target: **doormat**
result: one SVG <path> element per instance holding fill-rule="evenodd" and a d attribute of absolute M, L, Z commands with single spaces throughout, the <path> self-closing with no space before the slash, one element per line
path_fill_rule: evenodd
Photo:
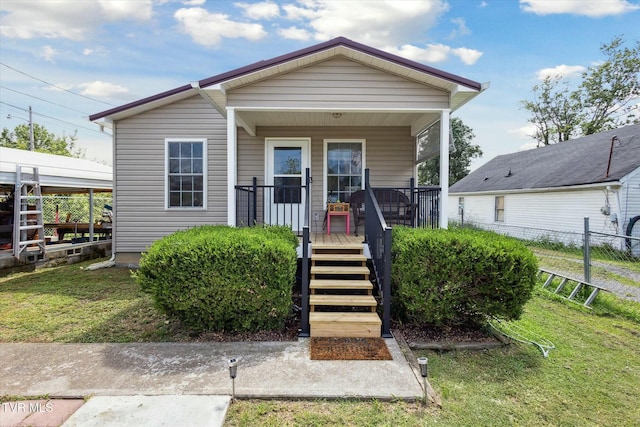
<path fill-rule="evenodd" d="M 338 337 L 312 337 L 310 343 L 311 360 L 393 360 L 383 338 Z"/>

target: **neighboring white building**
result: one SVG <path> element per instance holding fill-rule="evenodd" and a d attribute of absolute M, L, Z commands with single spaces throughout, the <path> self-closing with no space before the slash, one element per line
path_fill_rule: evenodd
<path fill-rule="evenodd" d="M 98 192 L 111 192 L 113 183 L 113 171 L 111 166 L 83 159 L 24 150 L 0 147 L 0 196 L 3 192 L 10 193 L 15 188 L 16 178 L 16 169 L 17 165 L 38 167 L 42 192 L 50 194 L 75 193 L 87 193 L 91 190 Z"/>
<path fill-rule="evenodd" d="M 590 230 L 603 233 L 625 234 L 631 220 L 634 236 L 640 235 L 640 220 L 633 221 L 640 213 L 640 125 L 633 125 L 535 149 L 498 156 L 449 188 L 449 219 L 505 230 L 525 227 L 532 230 L 539 230 L 539 235 L 530 237 L 534 238 L 547 237 L 546 231 L 550 230 L 575 234 L 575 239 L 580 239 L 584 228 L 584 217 L 590 218 Z"/>

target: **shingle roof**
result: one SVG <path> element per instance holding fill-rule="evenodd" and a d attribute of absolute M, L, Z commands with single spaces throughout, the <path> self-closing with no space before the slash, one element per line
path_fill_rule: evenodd
<path fill-rule="evenodd" d="M 461 193 L 561 187 L 618 181 L 621 178 L 640 167 L 640 125 L 633 125 L 535 149 L 499 156 L 490 161 L 450 187 L 449 193 Z M 618 139 L 614 142 L 608 176 L 607 171 L 612 139 L 615 135 Z"/>

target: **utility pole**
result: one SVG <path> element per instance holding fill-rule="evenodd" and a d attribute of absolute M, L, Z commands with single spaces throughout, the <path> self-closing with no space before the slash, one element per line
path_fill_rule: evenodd
<path fill-rule="evenodd" d="M 29 106 L 29 121 L 30 141 L 30 151 L 35 151 L 34 136 L 34 131 L 32 117 L 32 108 L 33 107 Z"/>

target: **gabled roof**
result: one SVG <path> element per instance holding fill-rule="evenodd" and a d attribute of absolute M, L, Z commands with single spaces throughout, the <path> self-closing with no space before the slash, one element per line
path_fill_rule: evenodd
<path fill-rule="evenodd" d="M 450 194 L 500 191 L 562 187 L 614 182 L 619 180 L 640 167 L 640 124 L 628 126 L 530 150 L 499 156 L 493 159 L 450 187 Z M 609 165 L 609 159 L 612 143 L 614 136 L 613 149 Z"/>
<path fill-rule="evenodd" d="M 94 114 L 88 118 L 93 121 L 105 118 L 118 119 L 179 100 L 195 94 L 195 89 L 202 89 L 220 87 L 223 93 L 232 88 L 282 73 L 339 55 L 343 55 L 368 65 L 447 90 L 454 94 L 452 98 L 452 110 L 456 109 L 485 89 L 482 84 L 387 52 L 364 45 L 343 37 L 338 37 L 326 42 L 270 59 L 257 62 L 253 64 L 214 76 L 117 107 Z"/>

